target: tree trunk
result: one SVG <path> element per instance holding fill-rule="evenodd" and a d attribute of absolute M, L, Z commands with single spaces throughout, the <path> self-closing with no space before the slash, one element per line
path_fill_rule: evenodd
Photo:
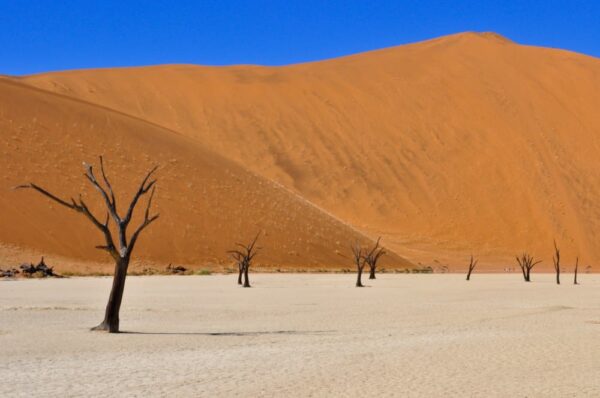
<path fill-rule="evenodd" d="M 363 287 L 361 280 L 362 274 L 362 268 L 358 268 L 357 278 L 356 287 Z"/>
<path fill-rule="evenodd" d="M 578 283 L 577 279 L 578 267 L 578 258 L 577 258 L 575 267 L 574 272 L 574 284 L 577 285 Z"/>
<path fill-rule="evenodd" d="M 371 267 L 370 270 L 369 280 L 370 279 L 376 279 L 375 272 L 375 267 Z"/>
<path fill-rule="evenodd" d="M 129 258 L 124 258 L 116 262 L 112 286 L 108 302 L 106 307 L 104 320 L 97 326 L 91 329 L 95 331 L 107 331 L 110 333 L 119 333 L 119 313 L 122 300 L 129 261 Z"/>
<path fill-rule="evenodd" d="M 242 285 L 243 268 L 241 267 L 239 267 L 238 281 L 238 285 Z"/>
<path fill-rule="evenodd" d="M 252 286 L 250 285 L 249 281 L 248 270 L 249 267 L 247 266 L 245 267 L 244 268 L 244 282 L 243 286 L 244 288 L 248 288 Z"/>
<path fill-rule="evenodd" d="M 560 284 L 560 270 L 558 267 L 556 270 L 556 283 L 559 284 Z"/>
<path fill-rule="evenodd" d="M 471 274 L 472 270 L 470 269 L 469 268 L 466 279 L 468 282 L 470 279 Z"/>
<path fill-rule="evenodd" d="M 525 276 L 525 280 L 526 282 L 530 282 L 530 274 L 531 270 L 529 269 L 527 269 L 526 272 Z"/>

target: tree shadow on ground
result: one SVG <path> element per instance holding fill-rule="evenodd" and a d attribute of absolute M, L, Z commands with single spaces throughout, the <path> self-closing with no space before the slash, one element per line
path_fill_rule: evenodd
<path fill-rule="evenodd" d="M 276 335 L 319 335 L 330 334 L 336 331 L 332 330 L 301 331 L 289 330 L 280 330 L 278 331 L 270 331 L 228 332 L 151 332 L 129 331 L 122 331 L 118 333 L 125 334 L 150 335 L 167 335 L 184 336 L 188 335 L 205 336 L 253 336 Z"/>

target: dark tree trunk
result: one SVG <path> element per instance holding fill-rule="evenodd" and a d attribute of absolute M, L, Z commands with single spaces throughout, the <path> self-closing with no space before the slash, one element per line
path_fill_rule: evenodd
<path fill-rule="evenodd" d="M 555 253 L 553 259 L 553 263 L 555 268 L 556 276 L 556 282 L 559 286 L 560 284 L 560 252 L 555 239 L 554 243 Z"/>
<path fill-rule="evenodd" d="M 578 269 L 578 257 L 576 260 L 576 263 L 574 271 L 574 284 L 577 285 L 578 283 L 577 279 Z"/>
<path fill-rule="evenodd" d="M 363 287 L 361 280 L 362 276 L 362 268 L 358 268 L 357 278 L 356 287 Z"/>
<path fill-rule="evenodd" d="M 376 279 L 375 272 L 376 271 L 375 267 L 370 267 L 370 272 L 369 279 Z"/>
<path fill-rule="evenodd" d="M 242 285 L 243 268 L 241 267 L 239 267 L 238 281 L 238 285 Z"/>
<path fill-rule="evenodd" d="M 478 262 L 478 260 L 475 260 L 473 256 L 474 255 L 471 255 L 468 271 L 466 278 L 467 281 L 470 281 L 470 277 Z"/>
<path fill-rule="evenodd" d="M 113 283 L 105 312 L 105 316 L 103 322 L 91 330 L 99 331 L 107 331 L 110 333 L 119 333 L 119 313 L 122 300 L 129 261 L 129 259 L 122 259 L 116 263 L 114 272 Z"/>
<path fill-rule="evenodd" d="M 248 288 L 251 287 L 250 282 L 249 284 L 248 268 L 250 268 L 246 266 L 245 268 L 244 266 L 244 282 L 243 286 L 244 288 Z"/>
<path fill-rule="evenodd" d="M 526 272 L 525 280 L 526 282 L 530 282 L 530 274 L 531 270 L 529 269 L 527 269 Z"/>

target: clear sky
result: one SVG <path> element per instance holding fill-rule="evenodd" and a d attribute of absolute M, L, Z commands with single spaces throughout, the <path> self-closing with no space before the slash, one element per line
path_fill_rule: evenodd
<path fill-rule="evenodd" d="M 520 43 L 568 49 L 600 57 L 600 0 L 488 1 L 449 0 L 445 1 L 365 1 L 307 0 L 255 1 L 199 0 L 194 1 L 130 0 L 0 0 L 0 74 L 20 75 L 46 71 L 81 68 L 179 63 L 216 65 L 237 64 L 281 65 L 323 59 L 412 42 L 463 31 L 494 31 Z"/>

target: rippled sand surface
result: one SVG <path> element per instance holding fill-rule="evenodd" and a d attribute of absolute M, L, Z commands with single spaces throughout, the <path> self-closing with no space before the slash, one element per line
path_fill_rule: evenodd
<path fill-rule="evenodd" d="M 476 275 L 467 283 L 461 275 L 382 275 L 363 289 L 354 288 L 354 275 L 310 274 L 253 274 L 253 289 L 237 288 L 235 275 L 180 277 L 129 277 L 121 317 L 123 334 L 114 335 L 87 331 L 100 321 L 110 285 L 109 278 L 76 278 L 56 280 L 0 281 L 0 397 L 128 396 L 226 397 L 237 396 L 318 397 L 326 396 L 525 397 L 600 396 L 600 275 L 581 274 L 581 285 L 574 287 L 566 274 L 562 286 L 555 286 L 552 275 L 534 275 L 532 284 L 523 283 L 518 274 Z"/>

